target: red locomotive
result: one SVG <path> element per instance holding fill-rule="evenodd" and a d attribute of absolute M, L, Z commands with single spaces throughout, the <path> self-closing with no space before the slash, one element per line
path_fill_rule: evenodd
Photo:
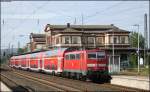
<path fill-rule="evenodd" d="M 11 57 L 10 62 L 10 66 L 12 67 L 24 69 L 34 71 L 40 71 L 53 74 L 54 75 L 59 75 L 65 77 L 74 78 L 83 80 L 87 80 L 85 79 L 88 78 L 94 81 L 97 80 L 102 80 L 107 79 L 105 80 L 110 80 L 111 78 L 108 73 L 108 69 L 107 62 L 108 64 L 107 55 L 105 52 L 106 51 L 94 49 L 95 50 L 80 50 L 70 51 L 66 48 L 57 48 L 59 49 L 55 49 L 47 51 L 38 52 L 28 53 L 21 55 Z"/>

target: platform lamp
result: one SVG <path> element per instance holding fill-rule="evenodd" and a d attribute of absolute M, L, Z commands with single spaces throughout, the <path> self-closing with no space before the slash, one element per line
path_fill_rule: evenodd
<path fill-rule="evenodd" d="M 135 24 L 135 25 L 132 26 L 136 26 L 138 29 L 138 48 L 137 52 L 138 56 L 138 74 L 140 69 L 139 58 L 139 27 L 140 25 L 139 24 Z"/>

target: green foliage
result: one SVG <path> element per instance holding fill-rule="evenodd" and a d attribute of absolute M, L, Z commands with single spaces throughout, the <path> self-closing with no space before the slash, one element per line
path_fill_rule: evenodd
<path fill-rule="evenodd" d="M 136 32 L 132 32 L 130 36 L 130 41 L 131 47 L 138 47 L 138 33 Z M 139 42 L 140 46 L 139 44 L 140 48 L 144 48 L 144 38 L 142 34 L 139 34 Z"/>
<path fill-rule="evenodd" d="M 18 54 L 20 54 L 24 53 L 24 49 L 22 48 L 18 48 L 18 52 L 17 50 Z"/>
<path fill-rule="evenodd" d="M 28 50 L 28 48 L 26 46 L 24 49 L 24 52 L 27 52 Z"/>
<path fill-rule="evenodd" d="M 20 54 L 24 53 L 28 51 L 28 48 L 26 47 L 22 48 L 18 48 L 18 52 L 17 50 L 18 54 Z"/>
<path fill-rule="evenodd" d="M 132 68 L 136 68 L 137 66 L 137 55 L 133 54 L 131 54 L 130 59 L 130 67 Z"/>
<path fill-rule="evenodd" d="M 132 32 L 130 35 L 129 40 L 130 38 L 130 43 L 132 48 L 138 48 L 138 33 L 136 32 Z M 133 53 L 132 54 L 130 60 L 131 67 L 134 68 L 137 66 L 137 60 L 138 62 L 137 57 L 137 53 L 135 52 Z M 142 34 L 139 34 L 139 48 L 144 49 L 144 43 L 145 39 Z M 144 57 L 144 54 L 142 53 L 140 53 L 140 57 Z"/>
<path fill-rule="evenodd" d="M 149 68 L 142 68 L 144 69 L 140 69 L 140 75 L 147 76 L 149 76 Z"/>

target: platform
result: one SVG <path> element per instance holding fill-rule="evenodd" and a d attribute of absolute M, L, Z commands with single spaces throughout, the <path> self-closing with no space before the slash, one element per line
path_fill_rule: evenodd
<path fill-rule="evenodd" d="M 0 81 L 0 87 L 1 85 L 0 90 L 0 92 L 12 92 L 10 88 L 7 87 L 4 83 Z"/>
<path fill-rule="evenodd" d="M 148 75 L 147 77 L 145 76 L 133 76 L 119 75 L 113 75 L 112 77 L 111 84 L 119 85 L 124 86 L 136 88 L 140 89 L 149 90 L 150 90 L 149 84 L 150 86 L 150 81 Z"/>

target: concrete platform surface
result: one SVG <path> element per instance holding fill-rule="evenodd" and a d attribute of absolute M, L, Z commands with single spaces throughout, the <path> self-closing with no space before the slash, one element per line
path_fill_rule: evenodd
<path fill-rule="evenodd" d="M 2 82 L 0 82 L 0 87 L 1 85 L 0 89 L 0 92 L 12 92 L 10 88 L 9 88 Z"/>
<path fill-rule="evenodd" d="M 134 76 L 120 75 L 113 75 L 112 77 L 111 84 L 114 84 L 124 86 L 136 88 L 140 89 L 149 90 L 150 90 L 150 86 L 148 85 L 150 85 L 150 81 L 148 75 L 147 77 L 143 76 Z"/>

